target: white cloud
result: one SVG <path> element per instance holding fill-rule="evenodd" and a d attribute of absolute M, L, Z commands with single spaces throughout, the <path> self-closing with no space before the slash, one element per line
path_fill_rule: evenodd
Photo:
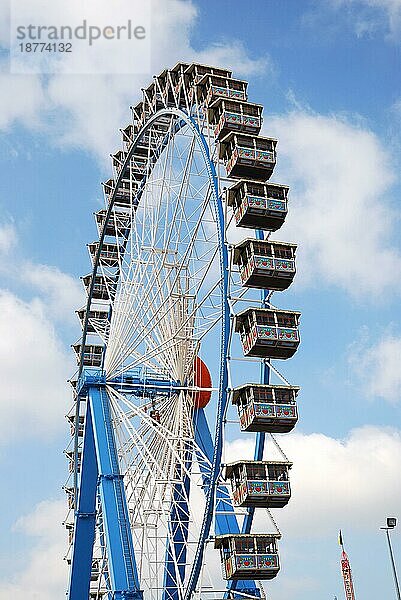
<path fill-rule="evenodd" d="M 343 10 L 345 6 L 351 9 L 351 15 L 354 20 L 356 34 L 360 37 L 371 34 L 378 29 L 385 29 L 390 39 L 399 41 L 401 30 L 401 0 L 331 0 L 332 5 L 336 8 Z"/>
<path fill-rule="evenodd" d="M 9 253 L 15 246 L 17 242 L 18 236 L 17 238 L 17 233 L 15 227 L 13 223 L 7 223 L 0 225 L 0 255 L 5 255 Z"/>
<path fill-rule="evenodd" d="M 364 427 L 353 430 L 345 439 L 336 439 L 320 434 L 309 434 L 295 433 L 279 438 L 287 454 L 295 460 L 291 473 L 292 497 L 287 507 L 273 513 L 284 536 L 285 555 L 283 559 L 283 571 L 288 568 L 288 564 L 295 559 L 294 552 L 311 547 L 315 553 L 331 538 L 334 542 L 336 533 L 340 527 L 353 533 L 354 541 L 363 540 L 382 524 L 383 515 L 396 513 L 401 500 L 401 483 L 398 476 L 399 460 L 401 453 L 401 432 L 389 428 Z M 0 598 L 12 597 L 18 600 L 33 598 L 48 600 L 59 597 L 66 584 L 66 569 L 62 559 L 66 544 L 64 531 L 58 525 L 65 515 L 65 501 L 50 502 L 46 501 L 36 506 L 32 513 L 19 519 L 15 527 L 17 531 L 35 539 L 23 570 L 9 575 L 0 582 Z M 275 585 L 282 591 L 283 598 L 294 598 L 301 592 L 319 594 L 320 583 L 313 573 L 304 573 L 299 582 L 301 586 L 295 587 L 294 576 L 285 571 Z M 227 461 L 252 455 L 251 437 L 236 440 L 228 445 Z M 267 528 L 265 512 L 259 509 L 256 513 L 256 529 L 261 531 Z M 214 551 L 210 553 L 212 575 L 217 577 L 220 568 Z M 330 547 L 329 562 L 333 561 L 332 545 Z"/>
<path fill-rule="evenodd" d="M 392 429 L 367 426 L 352 430 L 345 439 L 337 439 L 317 433 L 309 434 L 295 433 L 281 437 L 279 441 L 287 455 L 294 463 L 290 473 L 292 492 L 292 497 L 287 507 L 274 514 L 278 519 L 280 528 L 288 539 L 332 535 L 341 527 L 367 532 L 372 528 L 380 525 L 384 514 L 396 514 L 401 501 L 401 481 L 398 475 L 401 452 L 401 431 Z M 228 445 L 226 462 L 245 457 L 251 458 L 253 450 L 251 438 L 237 440 Z M 261 532 L 266 526 L 266 517 L 263 511 L 258 511 L 256 524 Z M 265 459 L 270 456 L 269 452 L 265 452 Z"/>
<path fill-rule="evenodd" d="M 128 107 L 134 104 L 140 99 L 140 89 L 151 82 L 150 74 L 145 76 L 111 75 L 90 76 L 83 78 L 78 76 L 66 78 L 62 75 L 52 77 L 47 90 L 52 104 L 72 116 L 67 129 L 61 131 L 59 142 L 93 149 L 99 157 L 104 158 L 121 144 L 118 128 L 124 126 L 130 119 Z M 199 52 L 195 51 L 191 45 L 191 31 L 196 22 L 197 12 L 194 3 L 181 0 L 171 0 L 167 4 L 161 0 L 154 0 L 152 11 L 153 25 L 152 68 L 155 74 L 167 67 L 171 67 L 178 61 L 196 61 L 232 67 L 239 76 L 258 74 L 271 66 L 268 59 L 251 59 L 243 45 L 237 40 L 210 46 Z"/>
<path fill-rule="evenodd" d="M 0 95 L 0 130 L 7 130 L 17 121 L 21 123 L 26 127 L 30 129 L 36 129 L 40 123 L 40 113 L 46 108 L 46 103 L 45 92 L 43 88 L 39 77 L 35 75 L 14 75 L 9 73 L 1 72 L 1 62 L 0 65 L 0 89 L 8 91 Z"/>
<path fill-rule="evenodd" d="M 64 499 L 59 501 L 45 500 L 35 506 L 32 512 L 19 518 L 16 522 L 14 527 L 15 531 L 53 543 L 60 539 L 60 532 L 64 533 L 66 531 L 61 527 L 54 526 L 63 522 L 66 510 L 66 503 Z M 63 541 L 65 542 L 64 536 Z"/>
<path fill-rule="evenodd" d="M 315 572 L 306 572 L 301 575 L 290 572 L 285 560 L 289 557 L 285 555 L 284 564 L 282 559 L 281 571 L 282 571 L 278 578 L 270 582 L 265 582 L 264 585 L 266 592 L 271 594 L 271 598 L 280 598 L 280 600 L 296 600 L 302 597 L 310 599 L 315 597 L 318 598 L 322 596 L 324 584 L 322 585 L 320 576 Z M 280 543 L 279 550 L 281 554 L 282 543 Z"/>
<path fill-rule="evenodd" d="M 66 381 L 73 371 L 73 360 L 72 353 L 66 353 L 45 313 L 43 305 L 40 301 L 24 302 L 9 292 L 2 290 L 0 294 L 0 356 L 0 378 L 2 382 L 2 392 L 0 400 L 0 441 L 4 443 L 19 436 L 26 440 L 34 437 L 53 436 L 65 428 L 64 416 L 70 394 Z"/>
<path fill-rule="evenodd" d="M 85 302 L 85 293 L 81 282 L 69 275 L 60 271 L 57 267 L 29 262 L 22 259 L 18 252 L 18 232 L 13 222 L 0 224 L 0 270 L 14 283 L 21 284 L 25 287 L 29 286 L 35 289 L 40 304 L 43 308 L 47 317 L 58 321 L 67 322 L 77 325 L 75 311 L 83 306 Z M 14 251 L 12 258 L 8 256 L 12 250 Z"/>
<path fill-rule="evenodd" d="M 351 366 L 359 378 L 361 387 L 366 394 L 371 397 L 381 398 L 389 402 L 394 403 L 400 402 L 401 398 L 401 337 L 395 335 L 387 331 L 381 339 L 372 344 L 365 334 L 361 340 L 351 346 L 349 354 L 349 361 Z"/>
<path fill-rule="evenodd" d="M 139 100 L 141 87 L 148 85 L 153 74 L 180 61 L 206 61 L 233 68 L 238 75 L 255 75 L 272 68 L 268 57 L 252 59 L 243 44 L 238 40 L 216 43 L 197 52 L 191 45 L 191 32 L 196 23 L 198 12 L 195 4 L 188 0 L 152 0 L 152 73 L 145 75 L 91 75 L 90 55 L 86 56 L 88 75 L 51 75 L 47 79 L 36 77 L 3 75 L 6 89 L 15 88 L 15 93 L 8 94 L 9 102 L 3 101 L 0 120 L 0 126 L 7 127 L 13 122 L 20 121 L 27 127 L 31 127 L 31 121 L 37 124 L 46 109 L 57 115 L 57 119 L 48 119 L 42 127 L 51 133 L 57 145 L 70 145 L 89 149 L 104 160 L 121 143 L 118 128 L 124 126 L 130 119 L 129 107 Z M 36 7 L 35 22 L 40 22 L 42 9 L 48 18 L 49 6 L 39 2 Z M 75 20 L 83 19 L 80 3 L 74 3 L 76 14 L 70 9 Z M 97 16 L 108 4 L 105 0 L 95 3 Z M 112 61 L 124 60 L 124 56 L 113 53 Z M 7 37 L 3 31 L 3 44 L 7 44 Z M 31 3 L 27 2 L 25 9 L 29 12 Z"/>
<path fill-rule="evenodd" d="M 259 75 L 267 70 L 273 73 L 274 69 L 273 64 L 268 56 L 256 59 L 252 59 L 248 54 L 242 42 L 236 40 L 226 43 L 214 44 L 209 48 L 202 52 L 200 52 L 196 58 L 200 62 L 206 64 L 227 66 L 231 68 L 237 77 L 249 77 Z"/>
<path fill-rule="evenodd" d="M 269 119 L 268 134 L 278 136 L 278 168 L 272 179 L 290 184 L 291 190 L 288 220 L 283 228 L 272 236 L 299 242 L 299 267 L 298 281 L 319 285 L 324 282 L 339 286 L 355 297 L 370 295 L 376 298 L 401 291 L 395 282 L 400 281 L 401 273 L 401 254 L 392 244 L 393 225 L 400 217 L 386 199 L 395 178 L 391 157 L 375 134 L 359 125 L 337 116 L 325 116 L 296 111 L 289 114 Z"/>
<path fill-rule="evenodd" d="M 55 319 L 64 321 L 70 319 L 75 324 L 77 323 L 75 310 L 81 308 L 85 301 L 85 295 L 81 282 L 67 274 L 61 272 L 58 268 L 46 265 L 34 264 L 31 263 L 24 266 L 22 273 L 22 278 L 25 283 L 31 284 L 39 291 L 43 303 L 49 311 L 49 316 Z"/>
<path fill-rule="evenodd" d="M 52 437 L 65 429 L 64 416 L 68 407 L 70 391 L 67 381 L 74 371 L 74 358 L 70 348 L 66 349 L 54 327 L 54 322 L 75 324 L 78 330 L 78 321 L 74 312 L 83 305 L 85 295 L 81 283 L 54 267 L 26 262 L 18 253 L 18 235 L 14 223 L 0 223 L 0 270 L 14 287 L 34 288 L 36 295 L 27 302 L 8 290 L 0 288 L 0 374 L 3 390 L 0 400 L 0 445 L 21 437 L 25 439 Z M 12 258 L 6 256 L 12 252 Z"/>
<path fill-rule="evenodd" d="M 65 516 L 66 506 L 65 501 L 43 501 L 36 506 L 31 513 L 20 518 L 15 525 L 15 530 L 28 538 L 34 538 L 33 544 L 29 539 L 29 552 L 24 548 L 24 557 L 26 564 L 22 571 L 9 574 L 0 581 L 0 599 L 12 598 L 16 600 L 53 600 L 64 596 L 67 583 L 67 568 L 66 563 L 62 561 L 66 546 L 66 533 L 61 523 Z"/>

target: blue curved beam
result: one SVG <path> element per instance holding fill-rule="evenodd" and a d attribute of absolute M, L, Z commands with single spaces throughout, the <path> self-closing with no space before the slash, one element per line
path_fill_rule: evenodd
<path fill-rule="evenodd" d="M 229 347 L 230 325 L 230 311 L 228 301 L 228 251 L 225 242 L 225 226 L 223 208 L 219 194 L 217 173 L 211 159 L 208 145 L 195 120 L 192 117 L 188 118 L 185 114 L 185 119 L 197 138 L 212 187 L 212 192 L 218 236 L 220 271 L 222 275 L 221 290 L 222 309 L 221 313 L 222 323 L 222 331 L 220 347 L 219 391 L 218 398 L 213 453 L 211 462 L 212 466 L 209 477 L 209 485 L 206 496 L 206 502 L 204 515 L 197 547 L 188 581 L 185 600 L 189 600 L 196 588 L 202 565 L 206 540 L 209 535 L 215 508 L 214 503 L 216 485 L 221 465 L 223 438 L 223 421 L 228 399 L 228 381 L 227 360 Z"/>

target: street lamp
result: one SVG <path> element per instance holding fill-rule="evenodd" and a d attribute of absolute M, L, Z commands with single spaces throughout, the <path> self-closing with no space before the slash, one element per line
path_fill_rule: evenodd
<path fill-rule="evenodd" d="M 389 530 L 395 529 L 398 520 L 394 517 L 387 517 L 386 522 L 386 527 L 382 527 L 379 529 L 385 530 L 387 538 L 389 550 L 390 558 L 392 566 L 394 581 L 397 597 L 398 600 L 401 600 L 400 586 L 398 580 L 396 569 L 393 552 L 390 537 Z"/>

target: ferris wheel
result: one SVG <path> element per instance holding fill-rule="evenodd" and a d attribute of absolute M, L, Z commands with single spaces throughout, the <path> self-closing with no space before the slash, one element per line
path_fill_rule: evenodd
<path fill-rule="evenodd" d="M 105 208 L 95 213 L 99 238 L 88 246 L 93 271 L 81 279 L 87 291 L 87 306 L 77 311 L 82 326 L 82 339 L 74 345 L 79 369 L 72 380 L 73 406 L 68 416 L 73 439 L 66 451 L 71 473 L 66 486 L 70 511 L 65 523 L 69 532 L 68 561 L 70 565 L 69 600 L 134 599 L 175 600 L 264 597 L 262 581 L 272 579 L 279 571 L 278 539 L 281 535 L 270 510 L 285 506 L 290 498 L 289 463 L 274 435 L 290 432 L 297 422 L 297 386 L 291 386 L 271 360 L 291 358 L 299 346 L 299 312 L 276 308 L 271 301 L 273 292 L 286 290 L 295 276 L 295 245 L 270 240 L 270 235 L 286 220 L 288 186 L 269 182 L 276 162 L 276 140 L 261 136 L 262 106 L 248 101 L 247 82 L 232 77 L 231 71 L 203 65 L 180 63 L 156 77 L 132 111 L 132 122 L 122 131 L 122 148 L 112 156 L 113 178 L 104 183 Z M 253 443 L 253 459 L 236 455 L 231 443 L 241 432 Z M 276 455 L 265 456 L 268 442 Z"/>

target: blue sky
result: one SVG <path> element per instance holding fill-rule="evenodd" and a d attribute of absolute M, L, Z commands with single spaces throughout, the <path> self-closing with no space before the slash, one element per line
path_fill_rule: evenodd
<path fill-rule="evenodd" d="M 90 270 L 85 244 L 97 237 L 91 214 L 101 206 L 101 181 L 109 176 L 108 154 L 119 147 L 118 128 L 129 121 L 129 106 L 139 99 L 139 90 L 154 74 L 180 60 L 208 62 L 228 67 L 249 81 L 250 100 L 264 104 L 264 132 L 279 138 L 279 163 L 273 179 L 291 185 L 291 214 L 279 236 L 299 243 L 299 271 L 293 287 L 280 298 L 280 306 L 302 310 L 302 347 L 296 357 L 281 367 L 289 381 L 302 387 L 301 419 L 296 433 L 281 443 L 294 463 L 294 498 L 278 517 L 283 534 L 281 576 L 269 585 L 269 600 L 317 600 L 343 596 L 339 567 L 338 529 L 342 526 L 354 573 L 357 596 L 369 600 L 392 597 L 393 590 L 384 537 L 379 529 L 388 513 L 401 517 L 401 428 L 401 320 L 399 311 L 401 291 L 400 203 L 401 91 L 400 78 L 401 0 L 249 0 L 245 3 L 174 0 L 153 1 L 152 73 L 135 76 L 13 75 L 8 72 L 6 21 L 0 30 L 0 98 L 0 331 L 0 375 L 4 388 L 0 404 L 0 465 L 4 492 L 0 499 L 0 598 L 56 598 L 63 590 L 64 574 L 60 558 L 65 548 L 64 533 L 57 524 L 65 516 L 62 488 L 68 467 L 61 453 L 69 436 L 63 417 L 70 403 L 66 381 L 74 365 L 69 347 L 80 335 L 73 311 L 84 303 L 79 277 Z M 401 569 L 401 535 L 394 531 L 395 555 Z"/>

